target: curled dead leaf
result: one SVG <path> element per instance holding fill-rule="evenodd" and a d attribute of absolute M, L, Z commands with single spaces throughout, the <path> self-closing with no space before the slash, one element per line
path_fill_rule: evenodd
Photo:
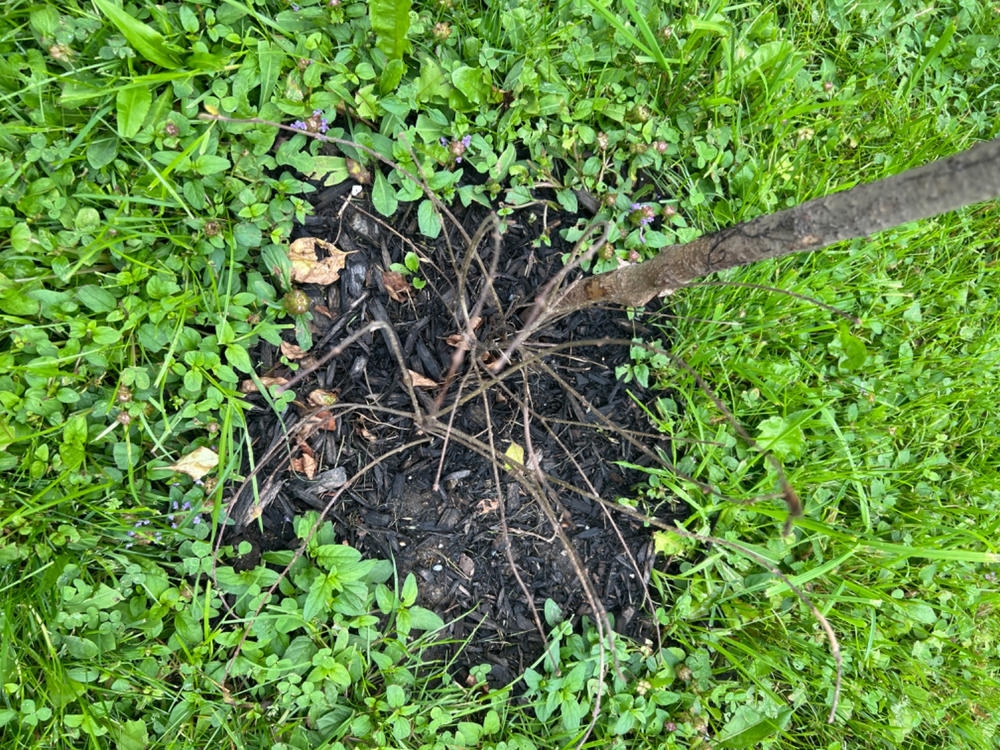
<path fill-rule="evenodd" d="M 188 474 L 196 481 L 200 480 L 219 464 L 218 455 L 208 447 L 202 446 L 195 449 L 168 467 L 174 471 Z"/>
<path fill-rule="evenodd" d="M 302 349 L 298 345 L 287 342 L 283 340 L 280 345 L 280 351 L 284 357 L 291 361 L 295 361 L 307 356 L 307 352 Z"/>
<path fill-rule="evenodd" d="M 408 369 L 404 375 L 404 379 L 409 386 L 414 387 L 432 388 L 438 386 L 437 382 L 415 371 Z"/>
<path fill-rule="evenodd" d="M 307 479 L 312 480 L 315 475 L 317 467 L 317 463 L 314 457 L 305 453 L 300 457 L 293 457 L 290 461 L 290 465 L 293 470 L 298 473 L 304 475 Z"/>
<path fill-rule="evenodd" d="M 334 315 L 325 305 L 315 304 L 313 307 L 313 312 L 322 315 L 330 320 L 335 320 L 338 316 Z"/>
<path fill-rule="evenodd" d="M 288 382 L 288 378 L 278 377 L 271 377 L 265 376 L 259 378 L 260 382 L 267 388 L 277 385 L 284 385 Z M 260 392 L 257 385 L 252 379 L 247 379 L 240 382 L 239 391 L 246 394 Z"/>
<path fill-rule="evenodd" d="M 458 564 L 459 568 L 465 576 L 466 578 L 471 579 L 475 572 L 475 565 L 473 560 L 469 556 L 462 552 L 459 557 Z"/>
<path fill-rule="evenodd" d="M 410 284 L 402 274 L 396 271 L 384 271 L 382 275 L 383 284 L 388 294 L 393 300 L 401 303 L 407 300 L 411 290 Z"/>
<path fill-rule="evenodd" d="M 317 430 L 334 431 L 337 429 L 337 423 L 335 415 L 329 409 L 321 409 L 306 416 L 302 424 L 304 430 L 308 433 L 313 433 Z"/>
<path fill-rule="evenodd" d="M 330 391 L 321 389 L 315 389 L 308 394 L 307 399 L 310 404 L 320 407 L 328 407 L 338 402 L 338 393 L 334 391 Z"/>
<path fill-rule="evenodd" d="M 323 285 L 329 285 L 337 281 L 341 270 L 345 267 L 346 253 L 340 250 L 333 244 L 314 237 L 304 237 L 293 241 L 289 247 L 288 255 L 292 268 L 292 277 L 294 281 L 301 283 L 313 283 Z M 327 257 L 319 261 L 318 249 L 325 251 Z"/>
<path fill-rule="evenodd" d="M 357 182 L 361 184 L 370 184 L 371 180 L 371 173 L 363 167 L 360 163 L 348 157 L 346 159 L 346 163 L 349 175 Z"/>

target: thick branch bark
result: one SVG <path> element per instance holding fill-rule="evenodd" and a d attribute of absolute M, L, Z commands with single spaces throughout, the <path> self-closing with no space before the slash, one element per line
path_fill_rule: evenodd
<path fill-rule="evenodd" d="M 893 176 L 810 201 L 790 209 L 757 218 L 680 245 L 664 248 L 656 257 L 642 263 L 580 280 L 571 285 L 553 307 L 555 312 L 564 312 L 601 302 L 640 307 L 659 294 L 670 292 L 710 273 L 800 251 L 813 251 L 843 240 L 865 237 L 901 224 L 933 216 L 975 203 L 1000 197 L 1000 139 L 981 143 L 966 151 Z"/>

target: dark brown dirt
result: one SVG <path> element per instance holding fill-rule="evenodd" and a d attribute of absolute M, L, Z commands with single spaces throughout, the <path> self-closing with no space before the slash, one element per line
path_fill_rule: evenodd
<path fill-rule="evenodd" d="M 249 489 L 234 499 L 230 516 L 238 522 L 224 541 L 231 545 L 247 538 L 255 548 L 242 564 L 253 565 L 261 550 L 295 546 L 289 518 L 308 510 L 325 508 L 337 490 L 319 480 L 342 470 L 348 478 L 375 462 L 338 496 L 327 513 L 339 536 L 368 556 L 394 560 L 401 578 L 413 571 L 420 585 L 419 603 L 452 621 L 446 636 L 462 641 L 472 634 L 461 661 L 492 664 L 497 684 L 513 678 L 540 655 L 543 646 L 524 593 L 512 572 L 505 548 L 501 504 L 505 512 L 512 556 L 539 613 L 550 598 L 572 617 L 591 613 L 570 558 L 538 503 L 526 490 L 535 477 L 519 482 L 504 467 L 504 452 L 513 444 L 526 449 L 522 404 L 529 402 L 531 439 L 559 521 L 620 633 L 641 638 L 651 634 L 643 593 L 653 562 L 651 531 L 594 501 L 594 495 L 613 505 L 618 497 L 634 497 L 643 474 L 620 464 L 654 465 L 656 447 L 668 448 L 636 404 L 652 400 L 635 382 L 626 387 L 615 377 L 615 366 L 628 362 L 628 346 L 581 344 L 589 339 L 641 336 L 620 310 L 586 310 L 558 321 L 533 338 L 514 361 L 542 355 L 474 396 L 485 367 L 518 329 L 522 312 L 571 248 L 560 240 L 554 226 L 572 224 L 583 218 L 523 211 L 507 217 L 493 279 L 485 278 L 494 252 L 489 234 L 479 248 L 483 263 L 472 262 L 466 283 L 466 307 L 472 308 L 484 289 L 487 296 L 474 347 L 451 380 L 447 378 L 455 350 L 448 338 L 464 329 L 456 282 L 466 248 L 453 227 L 438 242 L 422 244 L 413 213 L 406 212 L 383 224 L 364 203 L 345 202 L 345 189 L 320 194 L 316 213 L 298 233 L 324 239 L 351 253 L 339 283 L 306 289 L 311 299 L 315 359 L 375 319 L 387 322 L 399 343 L 405 367 L 437 384 L 415 389 L 421 416 L 417 416 L 398 361 L 382 332 L 370 332 L 294 386 L 296 401 L 279 417 L 255 394 L 249 420 L 264 507 L 253 509 Z M 387 294 L 381 273 L 413 248 L 424 257 L 419 273 L 429 284 L 400 303 Z M 294 375 L 273 346 L 264 343 L 257 352 L 261 375 L 286 378 Z M 318 388 L 339 394 L 318 422 L 306 395 Z M 487 213 L 479 207 L 461 212 L 459 219 L 471 235 Z M 314 470 L 303 468 L 304 455 L 315 460 Z"/>

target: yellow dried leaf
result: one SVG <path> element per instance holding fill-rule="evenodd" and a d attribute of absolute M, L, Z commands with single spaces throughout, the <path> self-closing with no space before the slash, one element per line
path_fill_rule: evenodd
<path fill-rule="evenodd" d="M 518 444 L 512 441 L 511 443 L 505 452 L 505 456 L 517 464 L 517 466 L 507 461 L 504 462 L 504 468 L 508 470 L 513 470 L 516 468 L 521 468 L 524 464 L 524 449 Z"/>
<path fill-rule="evenodd" d="M 201 479 L 219 464 L 218 454 L 208 448 L 203 446 L 195 449 L 168 467 L 174 471 L 185 473 L 192 477 L 196 481 Z"/>

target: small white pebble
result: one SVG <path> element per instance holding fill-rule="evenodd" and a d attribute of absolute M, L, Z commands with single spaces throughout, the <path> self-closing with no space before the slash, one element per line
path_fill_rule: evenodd
<path fill-rule="evenodd" d="M 432 567 L 433 572 L 440 572 L 443 570 L 443 566 L 439 564 L 437 564 Z"/>

